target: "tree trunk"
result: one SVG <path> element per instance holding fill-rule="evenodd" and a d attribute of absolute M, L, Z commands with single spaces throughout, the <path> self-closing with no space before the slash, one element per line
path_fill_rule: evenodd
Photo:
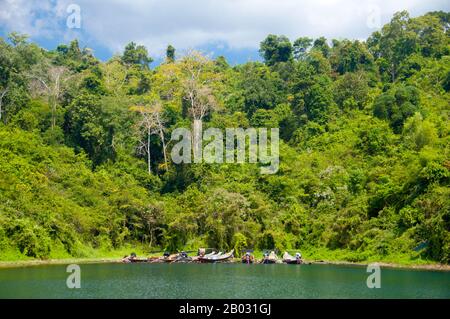
<path fill-rule="evenodd" d="M 164 134 L 162 130 L 160 130 L 160 136 L 162 143 L 163 147 L 163 151 L 165 166 L 167 172 L 168 169 L 168 164 L 166 150 L 166 145 L 164 139 Z"/>
<path fill-rule="evenodd" d="M 147 157 L 148 169 L 148 173 L 151 174 L 151 160 L 150 147 L 150 143 L 151 133 L 149 128 L 148 132 L 147 141 Z"/>
<path fill-rule="evenodd" d="M 193 145 L 194 159 L 194 163 L 201 163 L 202 161 L 202 120 L 195 119 L 193 123 Z"/>
<path fill-rule="evenodd" d="M 163 147 L 163 151 L 165 166 L 166 172 L 168 169 L 168 163 L 167 159 L 166 146 L 164 138 L 163 124 L 160 118 L 159 113 L 156 113 L 156 117 L 159 133 L 160 137 Z"/>
<path fill-rule="evenodd" d="M 51 118 L 52 116 L 51 123 L 51 129 L 53 130 L 56 125 L 56 114 L 55 116 L 56 110 L 56 102 L 54 98 L 52 97 L 50 97 L 49 100 L 51 107 Z"/>

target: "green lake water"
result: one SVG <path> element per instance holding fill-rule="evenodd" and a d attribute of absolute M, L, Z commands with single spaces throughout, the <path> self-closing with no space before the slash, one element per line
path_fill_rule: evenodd
<path fill-rule="evenodd" d="M 369 289 L 366 284 L 368 274 L 365 267 L 326 265 L 287 265 L 283 264 L 267 265 L 223 264 L 81 264 L 81 289 L 68 289 L 65 282 L 69 275 L 64 265 L 52 265 L 29 267 L 0 269 L 0 298 L 446 298 L 450 298 L 450 272 L 409 270 L 381 268 L 381 288 Z"/>

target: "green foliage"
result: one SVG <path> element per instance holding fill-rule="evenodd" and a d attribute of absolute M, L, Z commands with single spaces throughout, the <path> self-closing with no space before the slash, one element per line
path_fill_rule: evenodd
<path fill-rule="evenodd" d="M 305 112 L 309 119 L 320 123 L 324 123 L 328 118 L 331 114 L 333 105 L 333 97 L 331 87 L 331 81 L 328 77 L 322 76 L 317 78 L 316 83 L 308 89 L 303 98 Z"/>
<path fill-rule="evenodd" d="M 367 104 L 369 97 L 369 90 L 368 81 L 366 75 L 362 72 L 357 73 L 346 73 L 339 79 L 335 83 L 334 95 L 336 103 L 343 109 L 347 110 L 357 108 L 362 109 Z"/>
<path fill-rule="evenodd" d="M 371 54 L 368 50 L 365 44 L 358 41 L 350 42 L 352 41 L 344 40 L 342 41 L 335 41 L 333 48 L 333 54 L 330 58 L 332 64 L 334 69 L 341 74 L 348 72 L 354 72 L 362 70 L 366 70 L 368 71 L 372 69 L 374 60 Z"/>
<path fill-rule="evenodd" d="M 413 86 L 401 86 L 397 88 L 382 94 L 375 99 L 373 112 L 375 116 L 381 119 L 389 120 L 391 126 L 396 133 L 400 133 L 402 129 L 403 125 L 407 118 L 411 116 L 419 110 L 419 91 Z"/>
<path fill-rule="evenodd" d="M 271 34 L 267 36 L 265 40 L 261 42 L 260 47 L 260 52 L 264 59 L 267 65 L 273 65 L 276 63 L 289 61 L 292 57 L 292 46 L 289 40 L 286 36 L 279 36 Z"/>
<path fill-rule="evenodd" d="M 175 60 L 175 48 L 171 45 L 169 45 L 166 50 L 166 57 L 168 62 L 174 62 Z"/>
<path fill-rule="evenodd" d="M 313 39 L 306 37 L 301 37 L 294 41 L 293 46 L 293 51 L 294 57 L 298 60 L 302 60 L 307 56 L 307 52 L 310 47 L 311 47 L 313 40 Z"/>
<path fill-rule="evenodd" d="M 153 69 L 148 68 L 151 60 L 145 47 L 130 42 L 123 54 L 105 62 L 97 60 L 89 49 L 81 49 L 77 40 L 45 52 L 20 34 L 11 34 L 9 41 L 0 39 L 0 93 L 5 92 L 1 100 L 0 145 L 0 259 L 87 257 L 140 248 L 144 254 L 152 249 L 178 250 L 214 247 L 223 251 L 233 249 L 239 254 L 246 249 L 301 249 L 305 257 L 359 261 L 399 261 L 407 263 L 450 262 L 449 126 L 448 122 L 450 58 L 449 54 L 448 13 L 434 12 L 415 18 L 402 11 L 366 41 L 332 40 L 332 46 L 323 38 L 299 37 L 292 45 L 286 36 L 269 35 L 260 45 L 264 63 L 251 62 L 231 67 L 222 56 L 212 61 L 198 54 L 190 58 L 175 59 L 175 48 L 168 46 L 166 61 Z M 261 175 L 258 164 L 175 164 L 164 159 L 174 145 L 169 138 L 174 128 L 191 127 L 189 92 L 200 95 L 199 100 L 212 106 L 203 118 L 203 127 L 278 127 L 280 131 L 280 168 L 275 175 Z M 49 98 L 32 79 L 36 70 L 47 75 L 56 70 L 64 70 L 68 73 L 58 93 Z M 154 108 L 163 121 L 161 130 L 151 121 L 149 140 L 143 140 L 137 129 L 145 116 L 137 111 L 154 100 Z M 197 81 L 192 81 L 192 68 L 201 72 Z M 144 143 L 149 144 L 150 156 L 141 152 Z"/>
<path fill-rule="evenodd" d="M 142 45 L 137 45 L 133 42 L 130 42 L 130 43 L 126 45 L 122 58 L 122 62 L 125 64 L 133 65 L 137 65 L 144 69 L 148 69 L 148 65 L 154 60 L 148 56 L 148 52 L 146 48 Z"/>
<path fill-rule="evenodd" d="M 249 63 L 241 67 L 239 74 L 241 78 L 238 85 L 242 91 L 241 93 L 243 97 L 243 109 L 247 114 L 251 115 L 258 109 L 271 109 L 281 102 L 283 98 L 281 93 L 283 84 L 277 73 L 273 72 L 267 67 L 258 63 Z"/>

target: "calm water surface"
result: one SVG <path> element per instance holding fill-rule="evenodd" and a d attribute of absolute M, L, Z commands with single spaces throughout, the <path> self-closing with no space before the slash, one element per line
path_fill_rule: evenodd
<path fill-rule="evenodd" d="M 381 289 L 368 289 L 366 283 L 368 274 L 365 267 L 326 265 L 283 265 L 205 264 L 83 264 L 81 268 L 81 289 L 69 289 L 66 285 L 67 274 L 65 265 L 52 265 L 5 269 L 0 269 L 0 298 L 446 298 L 450 298 L 450 272 L 391 269 L 381 268 Z"/>

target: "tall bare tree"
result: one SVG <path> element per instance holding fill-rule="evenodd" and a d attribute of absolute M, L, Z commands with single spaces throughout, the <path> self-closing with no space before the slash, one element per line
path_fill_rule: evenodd
<path fill-rule="evenodd" d="M 141 154 L 147 154 L 147 159 L 148 173 L 151 174 L 151 135 L 158 134 L 162 142 L 165 167 L 167 171 L 167 156 L 165 138 L 164 134 L 165 128 L 165 121 L 162 115 L 162 105 L 157 99 L 148 104 L 144 105 L 132 106 L 131 110 L 138 112 L 140 115 L 140 119 L 136 126 L 140 135 L 138 150 Z"/>
<path fill-rule="evenodd" d="M 211 61 L 200 53 L 196 51 L 191 51 L 181 60 L 183 73 L 184 72 L 185 76 L 182 82 L 185 93 L 185 98 L 189 103 L 189 112 L 193 119 L 194 120 L 202 120 L 207 115 L 209 111 L 215 109 L 217 105 L 210 83 L 214 80 L 214 75 L 207 69 L 211 66 Z"/>
<path fill-rule="evenodd" d="M 159 108 L 159 110 L 155 112 L 155 117 L 157 129 L 160 138 L 162 143 L 163 149 L 163 153 L 166 172 L 168 167 L 167 154 L 165 139 L 164 130 L 165 132 L 165 120 L 161 112 L 161 108 Z"/>
<path fill-rule="evenodd" d="M 51 127 L 53 130 L 56 125 L 56 114 L 57 106 L 63 91 L 63 87 L 72 76 L 67 68 L 63 66 L 55 66 L 47 63 L 44 67 L 40 66 L 37 68 L 31 70 L 27 76 L 31 78 L 30 87 L 33 94 L 47 96 L 49 105 L 51 106 L 52 117 Z"/>
<path fill-rule="evenodd" d="M 184 98 L 189 102 L 189 113 L 193 120 L 193 132 L 192 139 L 194 158 L 194 162 L 198 163 L 201 162 L 202 154 L 202 120 L 208 113 L 208 112 L 217 108 L 217 103 L 212 89 L 211 84 L 215 79 L 215 75 L 211 70 L 211 61 L 206 57 L 197 51 L 191 51 L 181 60 L 181 64 L 184 75 L 182 82 L 184 93 Z"/>

